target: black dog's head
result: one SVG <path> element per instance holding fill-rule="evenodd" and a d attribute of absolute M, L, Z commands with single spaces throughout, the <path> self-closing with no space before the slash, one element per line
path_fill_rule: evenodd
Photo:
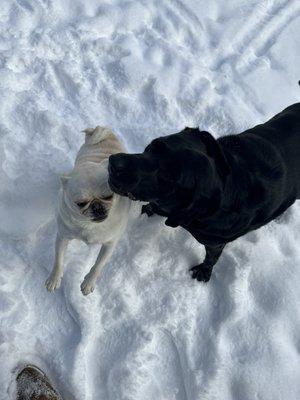
<path fill-rule="evenodd" d="M 109 157 L 109 184 L 112 190 L 121 195 L 127 196 L 132 199 L 154 203 L 159 209 L 161 214 L 169 217 L 167 223 L 173 226 L 180 225 L 197 206 L 198 212 L 206 213 L 217 206 L 220 201 L 222 186 L 229 172 L 228 164 L 217 141 L 207 132 L 200 132 L 199 129 L 187 128 L 179 133 L 156 139 L 151 142 L 142 154 L 117 154 Z"/>

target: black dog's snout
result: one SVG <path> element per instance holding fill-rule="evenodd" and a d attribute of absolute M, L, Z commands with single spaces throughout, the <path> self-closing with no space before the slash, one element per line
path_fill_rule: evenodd
<path fill-rule="evenodd" d="M 129 165 L 130 164 L 128 159 L 125 154 L 121 153 L 119 154 L 113 155 L 109 157 L 109 171 L 111 174 L 118 175 L 118 176 L 122 174 L 127 172 Z"/>
<path fill-rule="evenodd" d="M 127 196 L 133 200 L 140 199 L 136 196 L 136 192 L 140 190 L 141 183 L 145 174 L 145 167 L 146 161 L 143 153 L 141 154 L 131 154 L 119 153 L 110 156 L 108 169 L 109 175 L 108 183 L 112 191 L 122 196 Z"/>
<path fill-rule="evenodd" d="M 108 168 L 109 174 L 109 185 L 113 191 L 120 194 L 124 194 L 131 191 L 133 186 L 135 186 L 138 180 L 137 169 L 136 167 L 135 156 L 123 153 L 112 155 L 109 158 L 109 164 Z"/>

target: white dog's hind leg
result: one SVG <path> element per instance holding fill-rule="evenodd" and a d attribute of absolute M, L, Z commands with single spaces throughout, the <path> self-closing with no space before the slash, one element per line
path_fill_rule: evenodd
<path fill-rule="evenodd" d="M 81 285 L 81 290 L 84 295 L 87 295 L 93 292 L 96 284 L 96 281 L 100 274 L 103 267 L 108 260 L 111 256 L 114 249 L 117 241 L 113 241 L 115 242 L 110 242 L 103 244 L 99 253 L 96 261 L 94 265 L 91 269 L 89 273 L 85 276 L 83 283 Z"/>
<path fill-rule="evenodd" d="M 53 269 L 50 275 L 46 281 L 45 284 L 46 287 L 49 292 L 53 292 L 54 290 L 59 288 L 63 274 L 63 265 L 64 257 L 67 247 L 69 240 L 66 239 L 59 234 L 57 234 L 55 245 L 55 261 Z"/>

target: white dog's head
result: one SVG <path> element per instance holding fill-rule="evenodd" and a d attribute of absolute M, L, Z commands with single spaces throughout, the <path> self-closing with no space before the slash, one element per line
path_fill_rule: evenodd
<path fill-rule="evenodd" d="M 79 216 L 86 218 L 90 221 L 97 222 L 102 222 L 107 218 L 112 205 L 115 194 L 113 193 L 108 184 L 108 158 L 110 154 L 122 151 L 122 145 L 114 134 L 106 128 L 98 127 L 96 129 L 85 129 L 86 137 L 85 144 L 83 145 L 78 154 L 73 171 L 70 174 L 61 176 L 61 186 L 64 193 L 65 202 L 68 207 Z"/>
<path fill-rule="evenodd" d="M 83 166 L 79 169 L 75 170 L 69 175 L 65 175 L 61 177 L 62 189 L 65 193 L 66 197 L 71 204 L 69 204 L 75 211 L 76 207 L 78 212 L 92 221 L 101 222 L 107 217 L 113 201 L 113 194 L 109 187 L 107 182 L 108 178 L 107 165 L 107 161 L 103 161 L 99 166 L 99 169 L 92 166 Z"/>

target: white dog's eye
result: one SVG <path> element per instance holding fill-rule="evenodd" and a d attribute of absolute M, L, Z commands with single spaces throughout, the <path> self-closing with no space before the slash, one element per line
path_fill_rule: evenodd
<path fill-rule="evenodd" d="M 88 203 L 87 201 L 81 201 L 83 202 L 78 202 L 76 203 L 78 207 L 79 206 L 81 208 L 85 207 Z"/>
<path fill-rule="evenodd" d="M 113 194 L 110 195 L 105 197 L 102 197 L 103 200 L 108 201 L 112 200 L 113 196 Z"/>

